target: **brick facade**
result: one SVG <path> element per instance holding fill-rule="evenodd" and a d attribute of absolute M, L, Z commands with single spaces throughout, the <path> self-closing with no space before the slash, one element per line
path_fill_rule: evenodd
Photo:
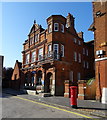
<path fill-rule="evenodd" d="M 41 25 L 36 24 L 35 20 L 34 23 L 28 36 L 28 39 L 24 42 L 23 47 L 22 55 L 23 59 L 22 64 L 22 69 L 24 76 L 25 77 L 21 80 L 24 81 L 25 88 L 28 87 L 34 87 L 34 88 L 38 93 L 41 92 L 51 93 L 53 95 L 64 95 L 65 90 L 65 86 L 64 84 L 65 80 L 67 80 L 71 81 L 73 85 L 77 85 L 78 79 L 82 79 L 89 78 L 94 76 L 94 41 L 86 42 L 84 42 L 83 36 L 82 32 L 78 33 L 76 32 L 74 24 L 74 17 L 69 13 L 67 17 L 66 18 L 61 15 L 53 15 L 48 18 L 47 19 L 47 23 L 48 27 L 47 29 L 43 29 Z"/>
<path fill-rule="evenodd" d="M 16 59 L 15 67 L 14 65 L 14 69 L 11 79 L 11 81 L 10 85 L 11 83 L 10 87 L 14 89 L 21 89 L 21 88 L 23 85 L 22 81 L 23 83 L 23 80 L 21 80 L 23 76 L 22 73 L 21 69 L 22 67 L 22 63 L 17 60 Z"/>
<path fill-rule="evenodd" d="M 96 75 L 95 73 L 96 79 L 96 99 L 100 101 L 101 101 L 103 88 L 107 88 L 107 0 L 104 1 L 106 2 L 93 2 L 93 10 L 94 24 L 94 28 L 95 50 L 95 63 Z"/>

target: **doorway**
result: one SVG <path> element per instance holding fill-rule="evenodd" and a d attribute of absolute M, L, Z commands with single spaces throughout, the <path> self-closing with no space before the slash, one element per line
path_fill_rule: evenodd
<path fill-rule="evenodd" d="M 53 96 L 54 91 L 54 87 L 53 76 L 51 72 L 47 73 L 46 86 L 46 92 L 51 93 Z"/>

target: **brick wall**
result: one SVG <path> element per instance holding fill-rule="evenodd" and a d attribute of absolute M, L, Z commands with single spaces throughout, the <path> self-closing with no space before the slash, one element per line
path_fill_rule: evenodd
<path fill-rule="evenodd" d="M 97 100 L 101 100 L 102 95 L 102 91 L 103 87 L 107 87 L 107 61 L 106 59 L 107 55 L 107 1 L 103 2 L 93 2 L 93 12 L 94 22 L 94 26 L 96 30 L 94 31 L 95 43 L 95 53 L 96 63 L 95 67 L 96 71 L 96 97 Z M 104 53 L 101 57 L 100 55 L 100 59 L 96 54 L 97 49 L 98 50 L 103 50 L 104 52 Z M 97 15 L 99 11 L 100 15 Z"/>

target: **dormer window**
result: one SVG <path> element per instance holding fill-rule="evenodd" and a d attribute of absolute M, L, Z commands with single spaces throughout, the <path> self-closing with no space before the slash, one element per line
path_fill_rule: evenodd
<path fill-rule="evenodd" d="M 65 33 L 64 32 L 64 26 L 65 25 L 61 24 L 61 32 Z"/>
<path fill-rule="evenodd" d="M 59 29 L 59 24 L 58 23 L 54 23 L 54 31 L 58 31 Z"/>
<path fill-rule="evenodd" d="M 48 27 L 48 33 L 52 32 L 52 24 L 49 24 Z"/>

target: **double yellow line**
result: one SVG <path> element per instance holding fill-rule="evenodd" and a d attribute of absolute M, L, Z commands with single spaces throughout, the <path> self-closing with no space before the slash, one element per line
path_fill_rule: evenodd
<path fill-rule="evenodd" d="M 74 112 L 63 109 L 53 106 L 46 104 L 34 101 L 27 99 L 17 96 L 14 96 L 14 98 L 16 98 L 27 101 L 38 104 L 44 106 L 52 108 L 63 111 L 65 112 L 74 114 L 85 118 L 93 119 L 96 120 L 94 118 L 81 114 Z"/>

